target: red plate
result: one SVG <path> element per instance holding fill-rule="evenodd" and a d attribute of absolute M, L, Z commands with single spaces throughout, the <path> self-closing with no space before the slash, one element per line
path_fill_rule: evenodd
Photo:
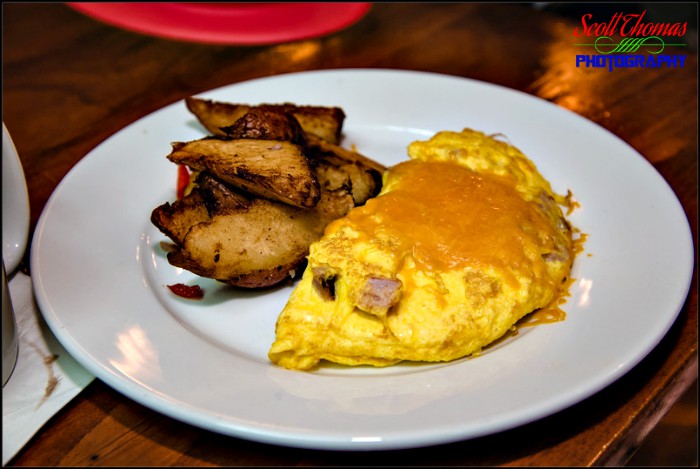
<path fill-rule="evenodd" d="M 371 3 L 92 3 L 68 2 L 68 6 L 99 21 L 135 32 L 169 39 L 223 45 L 251 45 L 268 44 L 319 37 L 347 27 L 360 20 L 371 7 Z"/>

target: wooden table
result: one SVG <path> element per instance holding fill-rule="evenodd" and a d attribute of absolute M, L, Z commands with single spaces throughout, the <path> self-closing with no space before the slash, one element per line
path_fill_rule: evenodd
<path fill-rule="evenodd" d="M 697 52 L 689 48 L 682 51 L 687 57 L 683 68 L 634 68 L 613 70 L 575 68 L 572 30 L 582 22 L 577 17 L 568 19 L 524 5 L 385 3 L 374 5 L 366 17 L 351 27 L 323 38 L 268 46 L 214 46 L 166 40 L 133 33 L 102 24 L 58 3 L 3 3 L 3 119 L 10 130 L 24 166 L 30 198 L 32 230 L 48 198 L 64 175 L 99 143 L 132 122 L 164 106 L 210 89 L 259 77 L 306 70 L 362 67 L 433 71 L 481 80 L 525 91 L 583 115 L 621 137 L 647 158 L 675 190 L 689 219 L 697 245 Z M 669 334 L 636 368 L 612 385 L 575 406 L 523 427 L 470 441 L 413 450 L 361 453 L 342 453 L 273 447 L 207 432 L 156 413 L 127 398 L 96 380 L 48 423 L 10 463 L 17 465 L 252 465 L 594 465 L 624 464 L 655 424 L 697 377 L 697 279 L 695 275 L 690 295 Z"/>

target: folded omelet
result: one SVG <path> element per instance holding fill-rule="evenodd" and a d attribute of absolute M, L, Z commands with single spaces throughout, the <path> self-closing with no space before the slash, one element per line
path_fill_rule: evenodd
<path fill-rule="evenodd" d="M 426 141 L 415 141 L 408 146 L 409 159 L 386 170 L 381 194 L 328 225 L 322 239 L 312 244 L 305 271 L 276 322 L 276 339 L 269 352 L 271 362 L 289 369 L 310 370 L 324 360 L 340 364 L 385 366 L 404 361 L 444 362 L 475 354 L 506 333 L 525 315 L 556 302 L 565 291 L 574 255 L 571 228 L 560 207 L 569 204 L 569 197 L 558 195 L 526 156 L 508 143 L 468 128 L 461 132 L 443 131 Z"/>

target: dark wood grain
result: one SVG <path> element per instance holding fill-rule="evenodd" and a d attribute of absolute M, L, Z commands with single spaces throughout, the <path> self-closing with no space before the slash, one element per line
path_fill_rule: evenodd
<path fill-rule="evenodd" d="M 572 30 L 576 21 L 537 10 L 526 4 L 375 3 L 367 16 L 351 27 L 323 38 L 268 46 L 212 46 L 155 38 L 103 25 L 59 3 L 3 3 L 3 120 L 12 135 L 24 166 L 30 197 L 32 231 L 52 191 L 71 168 L 95 146 L 130 123 L 162 107 L 203 91 L 258 77 L 308 70 L 343 68 L 391 68 L 437 72 L 481 80 L 524 91 L 578 113 L 613 132 L 641 153 L 663 176 L 681 200 L 697 246 L 697 52 L 688 50 L 684 69 L 585 70 L 575 68 Z M 436 447 L 374 453 L 312 451 L 270 446 L 211 433 L 159 414 L 127 398 L 96 380 L 50 421 L 9 464 L 13 465 L 68 466 L 100 465 L 109 466 L 433 465 L 574 466 L 623 464 L 630 457 L 656 423 L 697 376 L 697 277 L 694 273 L 691 292 L 675 324 L 659 345 L 626 376 L 583 402 L 537 422 L 492 436 Z"/>

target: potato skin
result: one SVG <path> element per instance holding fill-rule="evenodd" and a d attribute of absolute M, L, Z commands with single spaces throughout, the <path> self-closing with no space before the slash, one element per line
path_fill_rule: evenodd
<path fill-rule="evenodd" d="M 236 121 L 231 125 L 223 127 L 220 130 L 228 137 L 232 139 L 254 139 L 267 140 L 288 141 L 305 149 L 307 145 L 306 135 L 297 119 L 289 113 L 272 108 L 258 107 L 260 108 L 253 108 Z"/>

